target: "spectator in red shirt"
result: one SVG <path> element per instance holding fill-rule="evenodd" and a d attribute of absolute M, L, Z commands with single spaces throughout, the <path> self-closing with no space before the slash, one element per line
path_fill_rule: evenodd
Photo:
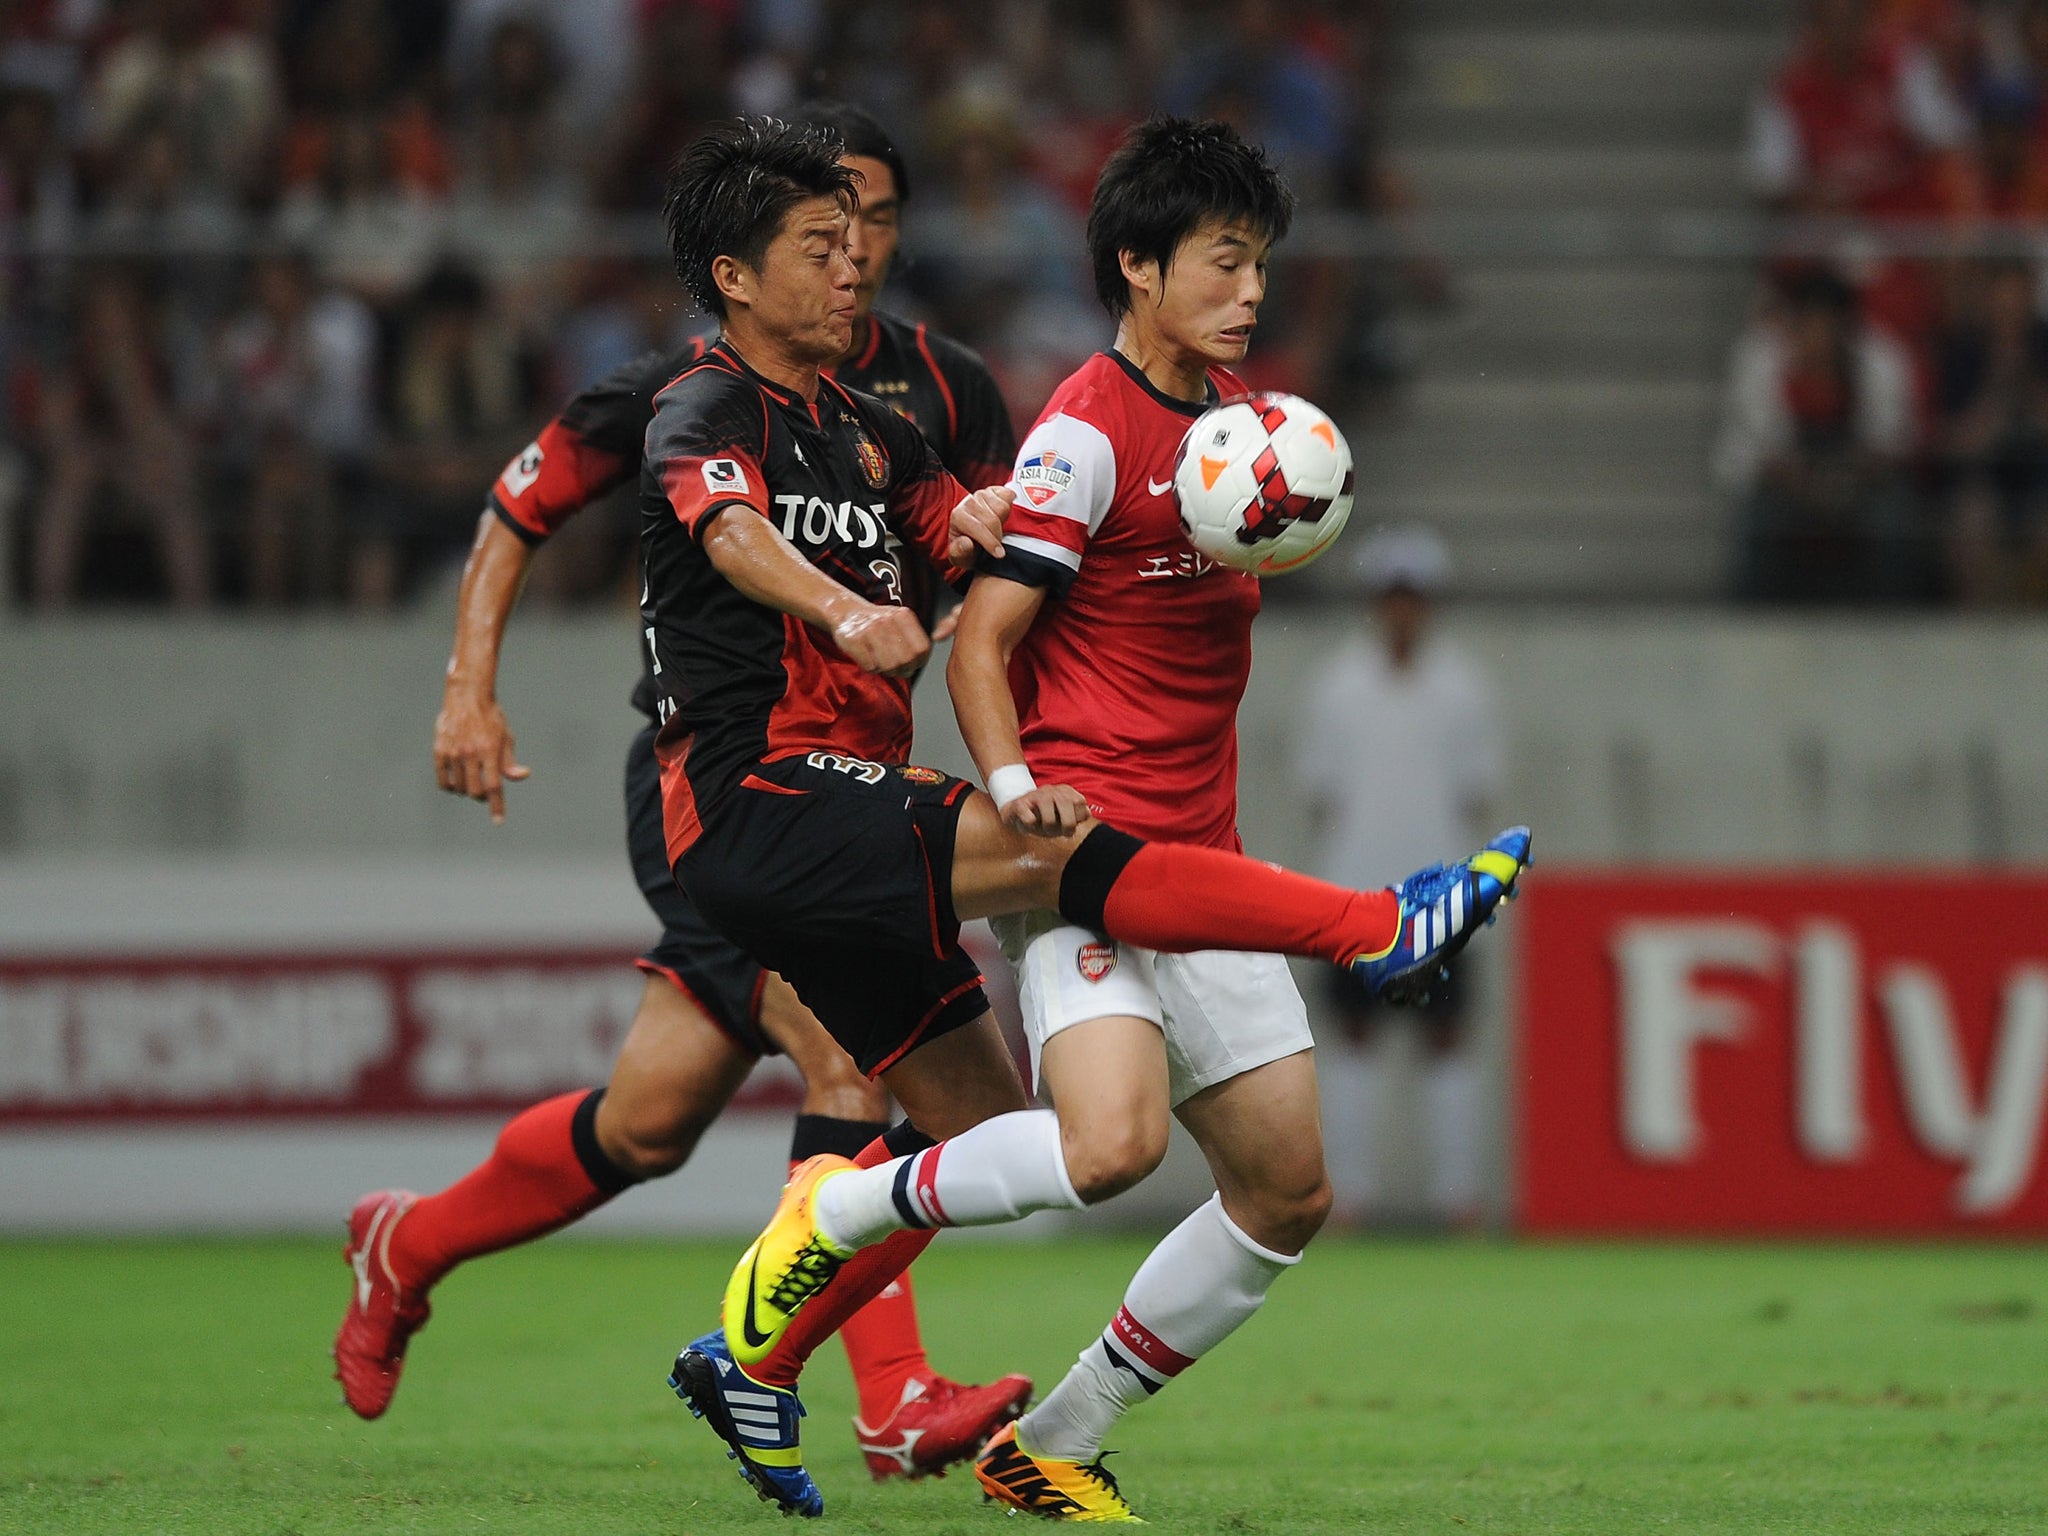
<path fill-rule="evenodd" d="M 1851 213 L 1869 216 L 1908 216 L 1937 210 L 1943 157 L 1951 157 L 1967 143 L 1971 123 L 1950 89 L 1937 60 L 1922 43 L 1870 24 L 1866 0 L 1810 0 L 1808 25 L 1797 47 L 1753 109 L 1748 155 L 1749 176 L 1757 191 L 1776 209 L 1812 214 Z"/>

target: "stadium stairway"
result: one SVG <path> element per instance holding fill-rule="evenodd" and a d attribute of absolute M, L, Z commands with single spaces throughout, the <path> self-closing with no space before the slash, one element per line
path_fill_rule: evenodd
<path fill-rule="evenodd" d="M 1707 463 L 1722 373 L 1755 283 L 1750 259 L 1684 255 L 1751 235 L 1759 227 L 1741 185 L 1739 157 L 1748 103 L 1787 34 L 1791 0 L 1427 0 L 1400 11 L 1398 82 L 1387 108 L 1389 147 L 1451 251 L 1456 303 L 1420 331 L 1417 370 L 1386 416 L 1359 432 L 1361 526 L 1421 519 L 1443 530 L 1455 549 L 1458 589 L 1476 597 L 1675 599 L 1712 597 L 1726 585 L 1729 516 L 1708 486 Z"/>

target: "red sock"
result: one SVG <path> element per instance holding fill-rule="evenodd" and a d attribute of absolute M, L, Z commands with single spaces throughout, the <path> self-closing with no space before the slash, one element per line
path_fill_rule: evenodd
<path fill-rule="evenodd" d="M 846 1344 L 860 1393 L 862 1419 L 875 1426 L 887 1421 L 900 1399 L 902 1384 L 911 1370 L 929 1369 L 917 1331 L 914 1302 L 905 1271 L 937 1235 L 936 1230 L 906 1230 L 866 1248 L 845 1263 L 829 1284 L 804 1306 L 770 1354 L 746 1374 L 765 1385 L 793 1388 L 814 1349 L 835 1331 L 847 1330 Z M 859 1329 L 856 1320 L 877 1303 L 884 1308 L 877 1332 L 890 1320 L 908 1325 L 892 1339 L 876 1340 L 880 1359 L 872 1371 L 863 1361 L 852 1336 Z M 895 1156 L 879 1136 L 854 1159 L 862 1167 L 875 1167 Z M 882 1293 L 900 1281 L 901 1296 L 882 1299 Z"/>
<path fill-rule="evenodd" d="M 572 1120 L 588 1092 L 576 1091 L 545 1101 L 519 1114 L 505 1126 L 488 1160 L 442 1192 L 418 1200 L 395 1226 L 390 1242 L 390 1261 L 397 1279 L 409 1289 L 431 1286 L 460 1262 L 542 1236 L 584 1215 L 606 1202 L 615 1191 L 600 1191 L 579 1159 L 572 1137 Z"/>
<path fill-rule="evenodd" d="M 1103 908 L 1105 928 L 1115 938 L 1147 948 L 1173 952 L 1218 949 L 1265 951 L 1344 963 L 1358 955 L 1383 952 L 1399 932 L 1399 903 L 1392 891 L 1355 892 L 1222 849 L 1150 841 L 1139 848 L 1110 887 Z"/>
<path fill-rule="evenodd" d="M 910 1275 L 905 1271 L 841 1324 L 839 1334 L 857 1387 L 861 1421 L 877 1428 L 887 1422 L 901 1402 L 904 1385 L 915 1376 L 932 1373 L 921 1338 L 916 1303 Z M 875 1139 L 854 1160 L 863 1167 L 878 1166 L 892 1157 L 882 1138 Z"/>
<path fill-rule="evenodd" d="M 802 1308 L 774 1349 L 760 1365 L 746 1368 L 748 1376 L 765 1385 L 793 1388 L 812 1351 L 900 1276 L 937 1235 L 936 1230 L 905 1230 L 862 1250 L 845 1263 L 831 1282 Z"/>
<path fill-rule="evenodd" d="M 905 1383 L 916 1377 L 933 1374 L 921 1339 L 916 1302 L 910 1274 L 906 1269 L 842 1324 L 840 1334 L 856 1384 L 862 1422 L 877 1428 L 887 1423 L 902 1402 Z"/>

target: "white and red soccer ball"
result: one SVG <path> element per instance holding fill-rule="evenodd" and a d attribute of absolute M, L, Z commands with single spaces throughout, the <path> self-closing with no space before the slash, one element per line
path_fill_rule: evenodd
<path fill-rule="evenodd" d="M 1342 529 L 1353 505 L 1353 460 L 1345 439 L 1324 411 L 1298 396 L 1264 391 L 1219 404 L 1198 417 L 1181 441 L 1173 478 L 1183 531 L 1193 547 L 1216 562 L 1263 577 L 1302 568 L 1324 551 Z"/>

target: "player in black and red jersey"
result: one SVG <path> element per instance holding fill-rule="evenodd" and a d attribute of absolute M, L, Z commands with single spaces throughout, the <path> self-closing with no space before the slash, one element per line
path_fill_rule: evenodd
<path fill-rule="evenodd" d="M 794 1380 L 810 1348 L 902 1268 L 937 1227 L 1010 1220 L 1031 1210 L 1082 1205 L 1118 1192 L 1121 1168 L 1069 1162 L 1053 1115 L 1032 1111 L 957 934 L 961 919 L 1046 909 L 1122 942 L 1170 952 L 1236 948 L 1333 958 L 1382 991 L 1422 988 L 1511 890 L 1526 852 L 1526 830 L 1466 862 L 1413 877 L 1399 891 L 1350 892 L 1217 848 L 1144 841 L 1093 819 L 1079 791 L 1053 785 L 1030 828 L 1012 825 L 967 782 L 910 763 L 909 675 L 929 656 L 929 637 L 900 599 L 899 545 L 958 572 L 978 551 L 1000 562 L 1011 489 L 967 492 L 899 416 L 821 372 L 850 338 L 857 278 L 845 241 L 859 198 L 833 135 L 746 118 L 700 137 L 672 174 L 665 210 L 679 276 L 722 327 L 718 344 L 659 394 L 642 477 L 645 630 L 653 657 L 668 848 L 680 883 L 711 923 L 788 981 L 864 1072 L 881 1077 L 921 1132 L 953 1138 L 866 1169 L 828 1153 L 797 1169 L 769 1226 L 731 1276 L 719 1328 L 679 1356 L 672 1382 L 740 1458 L 747 1481 L 787 1511 L 820 1514 L 824 1500 L 801 1466 Z"/>
<path fill-rule="evenodd" d="M 648 975 L 642 1001 L 608 1088 L 552 1098 L 512 1120 L 484 1165 L 444 1192 L 423 1198 L 387 1190 L 365 1198 L 352 1217 L 349 1256 L 359 1282 L 335 1348 L 346 1400 L 364 1418 L 381 1415 L 395 1390 L 411 1333 L 426 1319 L 428 1289 L 460 1261 L 527 1241 L 581 1217 L 633 1183 L 677 1169 L 761 1055 L 787 1052 L 806 1083 L 790 1154 L 795 1163 L 821 1152 L 858 1153 L 887 1128 L 887 1093 L 859 1072 L 784 983 L 703 923 L 674 882 L 664 844 L 652 723 L 632 741 L 626 768 L 627 842 L 637 879 L 664 931 L 638 965 Z M 574 398 L 497 479 L 463 580 L 455 645 L 434 744 L 441 787 L 481 799 L 501 821 L 505 783 L 526 777 L 494 690 L 500 641 L 534 550 L 571 518 L 638 473 L 656 392 L 705 353 L 700 341 L 678 352 L 647 354 Z M 854 342 L 834 370 L 923 427 L 942 461 L 964 482 L 976 486 L 1006 478 L 1016 439 L 990 372 L 968 348 L 872 309 L 894 256 L 909 180 L 897 148 L 869 115 L 839 103 L 815 103 L 801 115 L 838 131 L 865 193 L 848 245 L 859 276 Z M 965 1388 L 932 1372 L 919 1339 L 915 1301 L 907 1280 L 863 1310 L 844 1333 L 861 1403 L 854 1429 L 875 1477 L 923 1474 L 970 1453 L 1031 1391 L 1028 1377 Z M 905 563 L 915 609 L 930 626 L 944 590 L 928 562 Z M 644 675 L 634 701 L 652 720 L 653 679 Z"/>

